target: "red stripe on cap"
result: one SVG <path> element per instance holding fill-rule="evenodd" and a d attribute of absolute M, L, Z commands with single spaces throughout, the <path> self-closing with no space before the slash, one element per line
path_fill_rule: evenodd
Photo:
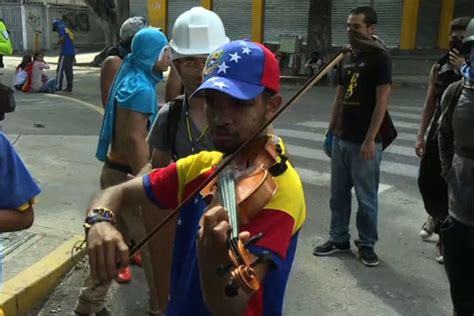
<path fill-rule="evenodd" d="M 261 84 L 267 88 L 275 92 L 280 92 L 280 71 L 279 64 L 273 53 L 269 49 L 263 45 L 259 43 L 254 43 L 261 47 L 263 51 L 265 60 L 264 61 L 263 76 L 262 74 Z"/>

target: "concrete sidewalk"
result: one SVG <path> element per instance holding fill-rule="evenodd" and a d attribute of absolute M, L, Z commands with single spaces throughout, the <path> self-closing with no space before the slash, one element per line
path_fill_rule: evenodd
<path fill-rule="evenodd" d="M 93 104 L 88 107 L 72 98 L 64 95 L 28 94 L 17 92 L 15 96 L 17 107 L 15 112 L 6 115 L 5 120 L 0 123 L 6 134 L 41 187 L 42 191 L 38 198 L 39 202 L 35 207 L 35 221 L 33 227 L 26 231 L 1 235 L 2 248 L 0 255 L 4 255 L 3 260 L 3 283 L 0 294 L 0 306 L 7 315 L 26 315 L 53 290 L 67 271 L 71 269 L 84 254 L 84 250 L 77 249 L 84 237 L 82 225 L 85 211 L 92 197 L 97 193 L 101 166 L 94 156 L 98 132 L 102 118 Z M 7 67 L 1 81 L 8 83 L 13 81 L 14 59 L 6 58 Z M 90 85 L 98 86 L 98 77 L 92 77 Z"/>

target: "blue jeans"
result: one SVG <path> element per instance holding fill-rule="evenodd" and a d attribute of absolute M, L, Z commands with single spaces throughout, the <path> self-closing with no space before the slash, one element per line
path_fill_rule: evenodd
<path fill-rule="evenodd" d="M 337 243 L 346 242 L 350 240 L 349 226 L 350 222 L 352 196 L 350 190 L 354 187 L 355 192 L 358 203 L 358 208 L 356 221 L 359 234 L 359 238 L 361 246 L 366 246 L 373 247 L 378 239 L 377 225 L 378 209 L 378 193 L 380 170 L 380 166 L 382 155 L 382 147 L 381 143 L 376 143 L 375 159 L 371 160 L 363 160 L 360 156 L 361 144 L 339 139 L 338 137 L 334 137 L 332 145 L 331 166 L 331 196 L 330 203 L 331 215 L 330 240 Z"/>
<path fill-rule="evenodd" d="M 39 92 L 43 92 L 50 93 L 54 94 L 56 90 L 56 80 L 55 78 L 51 78 L 46 81 L 43 86 Z"/>

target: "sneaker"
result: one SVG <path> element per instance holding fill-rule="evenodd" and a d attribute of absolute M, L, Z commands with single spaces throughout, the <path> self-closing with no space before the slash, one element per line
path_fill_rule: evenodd
<path fill-rule="evenodd" d="M 443 253 L 444 255 L 443 247 L 441 241 L 438 241 L 436 244 L 436 251 L 435 258 L 436 256 L 436 261 L 441 264 L 444 264 L 444 258 Z"/>
<path fill-rule="evenodd" d="M 359 257 L 364 265 L 368 267 L 374 267 L 378 265 L 379 265 L 379 260 L 377 255 L 372 247 L 365 246 L 361 246 L 359 249 Z"/>
<path fill-rule="evenodd" d="M 140 266 L 141 268 L 142 264 L 142 258 L 140 252 L 138 252 L 140 251 L 136 252 L 132 258 L 130 258 L 130 264 L 138 266 Z"/>
<path fill-rule="evenodd" d="M 435 223 L 434 220 L 430 215 L 427 220 L 422 226 L 422 228 L 420 232 L 420 237 L 424 240 L 425 240 L 431 236 L 434 232 L 435 227 Z"/>
<path fill-rule="evenodd" d="M 104 307 L 101 311 L 94 313 L 83 313 L 75 312 L 75 315 L 78 316 L 111 316 L 110 312 Z"/>
<path fill-rule="evenodd" d="M 327 241 L 327 242 L 320 246 L 315 247 L 313 250 L 313 255 L 318 256 L 326 256 L 334 253 L 341 252 L 349 252 L 350 250 L 350 243 L 349 241 L 341 243 L 336 243 L 331 241 Z"/>
<path fill-rule="evenodd" d="M 132 267 L 128 266 L 127 267 L 120 269 L 116 278 L 116 282 L 121 283 L 126 283 L 130 281 L 131 281 L 132 277 L 131 268 Z"/>

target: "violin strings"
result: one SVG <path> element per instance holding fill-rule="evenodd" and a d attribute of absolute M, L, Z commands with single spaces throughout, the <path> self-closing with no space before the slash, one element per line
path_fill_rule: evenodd
<path fill-rule="evenodd" d="M 238 237 L 238 232 L 237 209 L 237 204 L 235 188 L 235 179 L 230 171 L 225 171 L 220 178 L 221 196 L 221 200 L 228 213 L 229 218 L 229 222 L 231 226 L 232 232 L 232 238 Z"/>

